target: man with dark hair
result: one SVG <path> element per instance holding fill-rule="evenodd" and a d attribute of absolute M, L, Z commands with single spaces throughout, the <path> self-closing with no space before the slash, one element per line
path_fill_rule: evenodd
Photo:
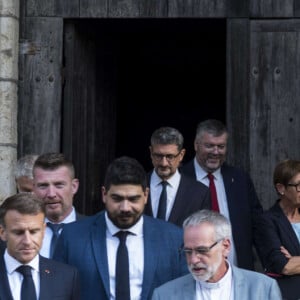
<path fill-rule="evenodd" d="M 150 300 L 154 288 L 165 282 L 188 272 L 185 261 L 179 255 L 178 250 L 182 242 L 182 229 L 170 223 L 143 215 L 144 208 L 148 197 L 147 176 L 141 164 L 131 157 L 121 157 L 116 159 L 108 166 L 102 190 L 102 196 L 105 206 L 105 210 L 98 213 L 81 221 L 66 225 L 59 239 L 54 258 L 77 267 L 80 273 L 82 295 L 82 299 L 92 299 L 96 298 L 104 300 L 128 300 L 132 299 L 141 300 Z M 119 273 L 122 264 L 121 273 Z"/>
<path fill-rule="evenodd" d="M 74 300 L 80 299 L 79 291 L 78 272 L 76 268 L 46 258 L 39 255 L 39 251 L 42 244 L 44 232 L 46 224 L 44 223 L 45 215 L 45 206 L 42 200 L 32 193 L 20 193 L 7 198 L 0 207 L 0 236 L 2 240 L 6 242 L 7 248 L 0 256 L 0 299 L 9 299 L 34 300 L 38 299 L 47 300 L 57 299 Z M 26 298 L 24 298 L 26 293 L 29 293 Z"/>
<path fill-rule="evenodd" d="M 161 127 L 153 132 L 151 137 L 150 154 L 154 168 L 148 175 L 150 190 L 148 201 L 145 210 L 145 214 L 163 219 L 167 221 L 175 224 L 181 227 L 184 219 L 194 212 L 201 209 L 208 209 L 211 207 L 210 198 L 210 190 L 203 184 L 190 177 L 180 173 L 178 169 L 185 155 L 184 143 L 184 139 L 182 135 L 177 129 L 170 127 Z"/>
<path fill-rule="evenodd" d="M 52 257 L 55 247 L 56 241 L 63 228 L 64 224 L 72 222 L 85 217 L 75 211 L 73 204 L 73 199 L 79 187 L 79 180 L 75 176 L 75 172 L 73 164 L 61 153 L 46 153 L 39 156 L 35 162 L 33 169 L 34 185 L 34 193 L 44 201 L 46 212 L 46 220 L 47 226 L 43 243 L 41 250 L 41 254 L 46 257 Z"/>

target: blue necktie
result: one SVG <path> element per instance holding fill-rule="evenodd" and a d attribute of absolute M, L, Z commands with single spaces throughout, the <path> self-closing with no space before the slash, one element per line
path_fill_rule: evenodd
<path fill-rule="evenodd" d="M 23 275 L 23 279 L 21 287 L 21 300 L 35 300 L 37 299 L 36 292 L 32 276 L 31 271 L 31 267 L 27 265 L 22 265 L 15 270 Z"/>
<path fill-rule="evenodd" d="M 159 200 L 159 205 L 158 209 L 157 218 L 159 218 L 165 220 L 166 220 L 166 216 L 167 200 L 167 192 L 166 188 L 168 184 L 168 182 L 166 181 L 162 181 L 161 183 L 162 187 L 162 191 Z"/>
<path fill-rule="evenodd" d="M 59 230 L 63 228 L 64 224 L 65 223 L 56 224 L 48 222 L 47 225 L 52 231 L 53 233 L 50 246 L 50 256 L 48 257 L 52 258 L 54 253 L 57 242 L 59 235 Z"/>
<path fill-rule="evenodd" d="M 116 235 L 119 239 L 120 240 L 119 245 L 117 250 L 116 265 L 116 280 L 115 284 L 116 288 L 116 295 L 115 299 L 118 300 L 130 300 L 130 288 L 129 269 L 129 265 L 128 252 L 126 244 L 126 240 L 127 236 L 130 233 L 127 231 L 119 231 Z"/>

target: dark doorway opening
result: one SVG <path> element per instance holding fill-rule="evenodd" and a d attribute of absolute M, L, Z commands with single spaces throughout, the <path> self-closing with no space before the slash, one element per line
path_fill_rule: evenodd
<path fill-rule="evenodd" d="M 185 161 L 194 156 L 193 143 L 197 122 L 207 118 L 216 118 L 225 121 L 226 99 L 226 23 L 225 19 L 160 19 L 158 20 L 132 20 L 121 25 L 122 33 L 118 37 L 121 43 L 121 55 L 118 75 L 117 122 L 116 156 L 125 154 L 135 157 L 142 162 L 146 169 L 150 171 L 151 165 L 148 147 L 150 143 L 150 136 L 155 129 L 161 126 L 171 126 L 180 130 L 184 134 L 187 151 Z"/>
<path fill-rule="evenodd" d="M 65 75 L 64 98 L 63 151 L 72 157 L 82 187 L 77 194 L 79 210 L 87 214 L 96 213 L 102 206 L 100 188 L 103 182 L 106 167 L 113 158 L 123 155 L 127 155 L 137 158 L 148 172 L 151 168 L 149 149 L 150 137 L 153 131 L 161 126 L 172 126 L 181 131 L 185 139 L 186 156 L 185 162 L 194 156 L 193 143 L 197 123 L 207 118 L 216 118 L 225 122 L 226 110 L 226 19 L 97 19 L 73 20 L 65 20 L 64 55 Z"/>

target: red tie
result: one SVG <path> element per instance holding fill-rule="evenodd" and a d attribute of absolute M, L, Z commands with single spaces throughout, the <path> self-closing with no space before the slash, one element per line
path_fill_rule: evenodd
<path fill-rule="evenodd" d="M 212 206 L 212 210 L 215 211 L 219 212 L 219 208 L 217 196 L 216 189 L 214 182 L 214 176 L 210 173 L 209 172 L 207 176 L 209 179 L 209 187 L 211 195 Z"/>

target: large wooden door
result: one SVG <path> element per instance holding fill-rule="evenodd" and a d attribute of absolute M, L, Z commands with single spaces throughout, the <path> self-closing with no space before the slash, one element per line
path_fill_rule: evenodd
<path fill-rule="evenodd" d="M 300 159 L 300 117 L 300 21 L 296 20 L 281 20 L 279 21 L 269 20 L 263 21 L 251 21 L 251 30 L 250 75 L 250 134 L 250 167 L 251 173 L 255 175 L 254 179 L 255 185 L 265 205 L 269 206 L 273 204 L 277 198 L 273 184 L 272 178 L 275 165 L 281 160 L 288 158 L 295 159 Z"/>

